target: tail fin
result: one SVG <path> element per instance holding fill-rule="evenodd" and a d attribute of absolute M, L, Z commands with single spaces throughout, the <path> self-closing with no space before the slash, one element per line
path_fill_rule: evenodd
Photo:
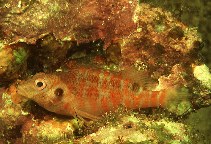
<path fill-rule="evenodd" d="M 191 110 L 191 104 L 189 100 L 189 97 L 190 95 L 187 88 L 183 87 L 181 88 L 175 88 L 169 89 L 168 93 L 167 94 L 167 98 L 166 102 L 165 107 L 168 111 L 172 112 L 178 115 L 182 115 L 183 114 L 189 110 Z"/>

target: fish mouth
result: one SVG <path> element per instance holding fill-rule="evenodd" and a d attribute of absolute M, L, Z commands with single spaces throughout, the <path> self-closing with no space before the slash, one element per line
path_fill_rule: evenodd
<path fill-rule="evenodd" d="M 22 95 L 20 96 L 25 96 L 26 98 L 26 93 L 24 88 L 20 87 L 17 87 L 17 94 Z"/>
<path fill-rule="evenodd" d="M 28 95 L 29 91 L 26 87 L 22 86 L 17 86 L 17 94 L 27 98 L 31 98 L 29 94 Z"/>

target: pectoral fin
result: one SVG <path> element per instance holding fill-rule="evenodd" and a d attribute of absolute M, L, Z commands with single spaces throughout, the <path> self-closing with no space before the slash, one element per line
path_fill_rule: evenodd
<path fill-rule="evenodd" d="M 100 119 L 100 117 L 93 115 L 83 111 L 79 110 L 75 110 L 76 114 L 79 116 L 90 119 L 94 121 L 96 121 Z"/>

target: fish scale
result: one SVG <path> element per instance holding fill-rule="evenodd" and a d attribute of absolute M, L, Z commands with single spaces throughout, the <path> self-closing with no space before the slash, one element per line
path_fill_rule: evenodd
<path fill-rule="evenodd" d="M 49 74 L 41 73 L 37 74 L 30 79 L 22 82 L 18 85 L 17 89 L 17 93 L 33 100 L 48 110 L 59 114 L 68 115 L 75 115 L 75 113 L 83 117 L 94 119 L 100 116 L 106 112 L 113 111 L 122 105 L 129 109 L 145 108 L 150 107 L 165 107 L 169 99 L 174 96 L 178 94 L 175 88 L 169 88 L 168 90 L 154 91 L 148 90 L 142 87 L 141 85 L 144 81 L 137 82 L 138 77 L 134 77 L 135 81 L 126 75 L 124 75 L 120 72 L 116 73 L 107 71 L 100 69 L 94 68 L 90 66 L 78 65 L 75 66 L 71 65 L 68 72 L 60 72 L 53 74 Z M 45 87 L 42 89 L 37 87 L 35 83 L 33 83 L 38 80 L 40 80 L 40 82 L 45 83 Z M 59 97 L 55 96 L 55 92 L 58 88 L 62 89 L 62 93 Z M 146 76 L 140 74 L 140 78 Z M 57 101 L 56 103 L 52 103 L 53 101 Z M 130 73 L 129 75 L 135 76 Z M 42 97 L 46 97 L 43 99 Z"/>

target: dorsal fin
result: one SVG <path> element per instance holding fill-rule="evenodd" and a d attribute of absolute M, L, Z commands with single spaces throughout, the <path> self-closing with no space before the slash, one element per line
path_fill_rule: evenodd
<path fill-rule="evenodd" d="M 137 68 L 130 66 L 132 67 L 128 67 L 126 68 L 122 71 L 121 72 L 122 77 L 129 80 L 133 83 L 134 87 L 138 87 L 139 86 L 144 88 L 145 89 L 152 89 L 152 88 L 154 84 L 152 83 L 154 83 L 152 78 L 150 78 L 150 76 L 147 71 L 140 71 L 136 69 Z"/>

